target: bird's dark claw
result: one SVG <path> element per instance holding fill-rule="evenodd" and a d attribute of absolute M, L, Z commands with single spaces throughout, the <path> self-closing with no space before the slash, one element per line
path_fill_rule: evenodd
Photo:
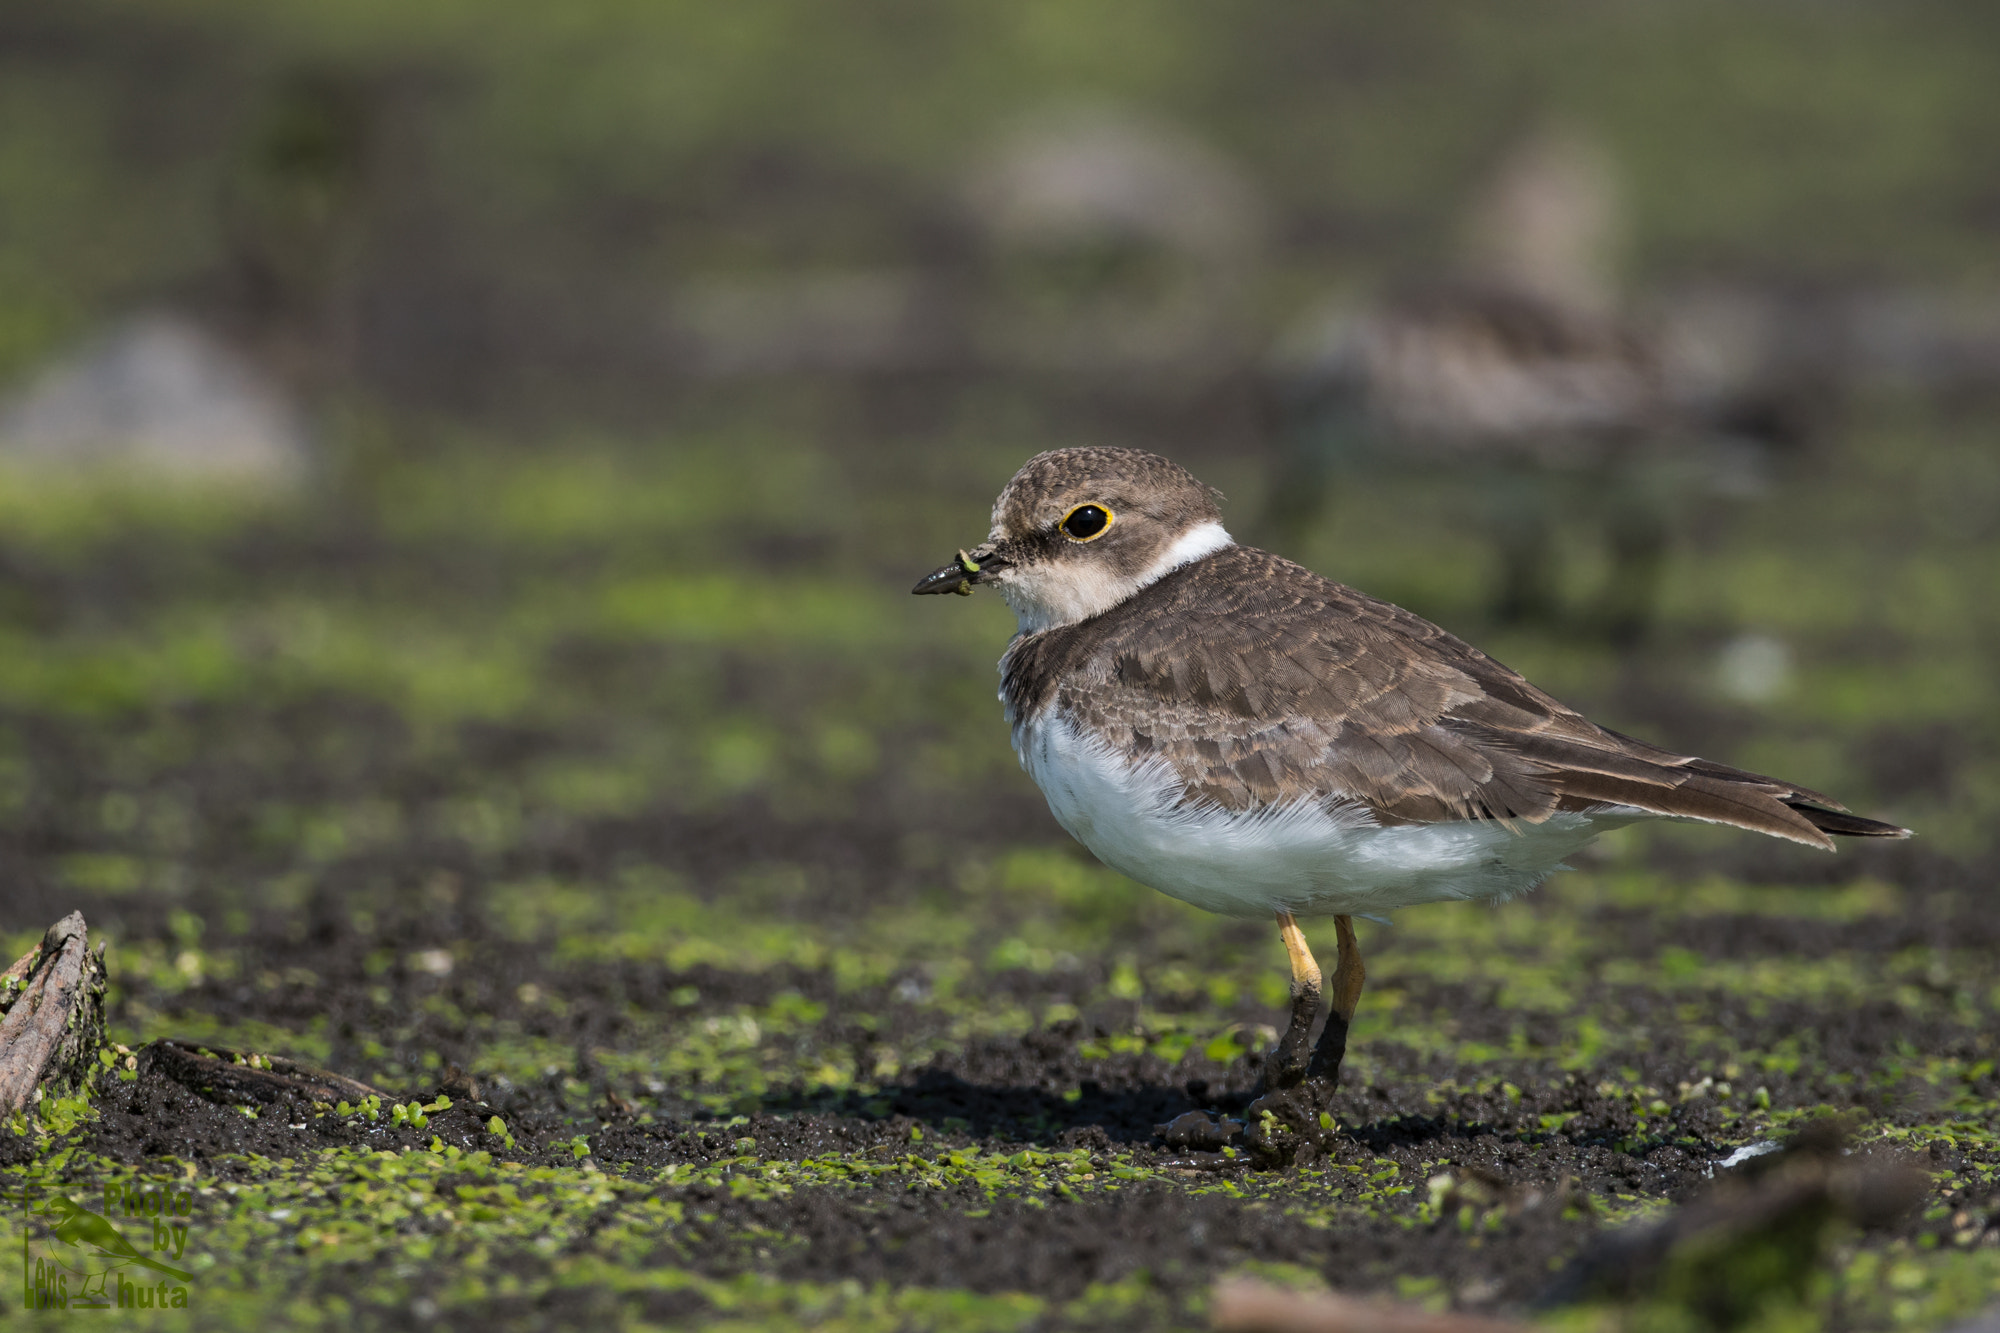
<path fill-rule="evenodd" d="M 1334 1085 L 1329 1081 L 1310 1079 L 1296 1086 L 1272 1091 L 1252 1102 L 1245 1114 L 1244 1143 L 1256 1165 L 1266 1169 L 1309 1165 L 1320 1157 L 1330 1155 L 1337 1128 L 1330 1109 Z"/>
<path fill-rule="evenodd" d="M 1267 1169 L 1307 1165 L 1332 1151 L 1336 1134 L 1332 1104 L 1345 1051 L 1348 1023 L 1339 1012 L 1331 1013 L 1308 1062 L 1300 1060 L 1299 1013 L 1295 1007 L 1293 1027 L 1280 1044 L 1267 1077 L 1265 1094 L 1253 1101 L 1245 1113 L 1244 1143 L 1257 1165 Z"/>

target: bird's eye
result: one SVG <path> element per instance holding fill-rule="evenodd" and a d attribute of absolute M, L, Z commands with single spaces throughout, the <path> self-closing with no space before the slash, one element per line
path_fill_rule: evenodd
<path fill-rule="evenodd" d="M 1096 504 L 1084 504 L 1072 509 L 1059 524 L 1060 529 L 1072 540 L 1083 542 L 1089 541 L 1101 535 L 1114 522 L 1114 516 L 1108 509 Z"/>

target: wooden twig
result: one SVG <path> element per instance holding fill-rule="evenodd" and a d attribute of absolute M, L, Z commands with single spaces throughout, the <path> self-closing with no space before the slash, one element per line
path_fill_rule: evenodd
<path fill-rule="evenodd" d="M 0 1115 L 8 1115 L 29 1105 L 38 1087 L 45 1085 L 63 1093 L 91 1086 L 99 1072 L 97 1056 L 105 1040 L 103 1006 L 105 975 L 101 952 L 89 951 L 85 919 L 74 911 L 51 927 L 38 946 L 8 968 L 0 982 L 0 1003 L 6 1014 L 0 1021 Z"/>
<path fill-rule="evenodd" d="M 1210 1301 L 1211 1326 L 1227 1333 L 1529 1333 L 1526 1325 L 1449 1312 L 1435 1313 L 1411 1305 L 1367 1300 L 1331 1292 L 1305 1293 L 1246 1278 L 1225 1278 L 1216 1285 Z"/>
<path fill-rule="evenodd" d="M 289 1095 L 319 1102 L 349 1101 L 358 1103 L 370 1095 L 385 1095 L 365 1083 L 282 1057 L 255 1054 L 207 1045 L 160 1039 L 139 1052 L 141 1069 L 162 1075 L 208 1099 L 227 1104 L 254 1102 L 273 1103 Z"/>

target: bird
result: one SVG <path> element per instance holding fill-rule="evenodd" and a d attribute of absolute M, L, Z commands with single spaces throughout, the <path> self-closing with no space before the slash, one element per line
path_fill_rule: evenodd
<path fill-rule="evenodd" d="M 1830 797 L 1795 784 L 1659 747 L 1595 724 L 1481 651 L 1415 614 L 1233 539 L 1223 524 L 1219 495 L 1174 461 L 1136 448 L 1059 448 L 1030 458 L 997 496 L 987 537 L 916 583 L 916 595 L 997 590 L 1017 616 L 1017 631 L 1000 659 L 1001 698 L 1016 754 L 1060 825 L 1104 863 L 1140 883 L 1212 913 L 1274 919 L 1291 962 L 1291 1015 L 1240 1132 L 1257 1160 L 1303 1162 L 1331 1147 L 1331 1100 L 1366 977 L 1352 919 L 1443 900 L 1506 900 L 1532 889 L 1601 832 L 1659 818 L 1723 824 L 1832 851 L 1834 836 L 1905 838 L 1909 830 L 1853 814 Z M 1323 975 L 1298 921 L 1331 916 L 1337 951 L 1332 977 Z M 1186 1144 L 1215 1139 L 1214 1125 L 1183 1128 Z M 1311 1041 L 1324 995 L 1331 1011 L 1317 1045 Z"/>
<path fill-rule="evenodd" d="M 1543 122 L 1515 134 L 1467 203 L 1460 255 L 1407 274 L 1370 298 L 1346 293 L 1309 309 L 1277 342 L 1252 381 L 1271 450 L 1271 481 L 1256 535 L 1286 550 L 1325 526 L 1335 484 L 1363 472 L 1450 473 L 1464 484 L 1469 513 L 1493 549 L 1493 620 L 1589 630 L 1629 648 L 1650 630 L 1678 516 L 1703 494 L 1743 497 L 1781 460 L 1805 455 L 1817 414 L 1776 366 L 1758 367 L 1751 348 L 1716 326 L 1680 331 L 1622 298 L 1616 278 L 1625 211 L 1615 156 L 1584 126 Z M 1607 574 L 1585 614 L 1564 614 L 1555 548 L 1559 532 L 1600 533 Z"/>
<path fill-rule="evenodd" d="M 1635 643 L 1650 625 L 1667 554 L 1671 513 L 1693 490 L 1738 491 L 1769 461 L 1803 452 L 1808 428 L 1773 385 L 1749 384 L 1730 394 L 1699 394 L 1684 383 L 1659 339 L 1635 322 L 1495 281 L 1432 281 L 1395 290 L 1360 311 L 1342 308 L 1269 363 L 1260 381 L 1274 448 L 1274 475 L 1258 530 L 1277 543 L 1301 542 L 1323 524 L 1337 474 L 1396 469 L 1454 473 L 1474 481 L 1480 524 L 1496 549 L 1493 618 L 1505 624 L 1558 619 L 1553 537 L 1563 513 L 1586 515 L 1603 531 L 1609 570 L 1593 620 L 1615 643 Z"/>

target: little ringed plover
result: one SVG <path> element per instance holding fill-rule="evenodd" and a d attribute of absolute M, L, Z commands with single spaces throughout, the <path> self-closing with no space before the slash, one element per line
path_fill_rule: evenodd
<path fill-rule="evenodd" d="M 1274 916 L 1291 959 L 1293 1006 L 1247 1134 L 1253 1152 L 1290 1161 L 1316 1150 L 1365 975 L 1350 917 L 1443 900 L 1508 898 L 1531 889 L 1599 833 L 1639 821 L 1668 818 L 1729 825 L 1831 850 L 1833 836 L 1907 837 L 1907 829 L 1850 814 L 1834 800 L 1798 785 L 1657 747 L 1596 725 L 1488 656 L 1412 613 L 1336 583 L 1278 556 L 1236 544 L 1223 527 L 1216 494 L 1171 460 L 1128 448 L 1071 448 L 1032 457 L 998 495 L 987 540 L 919 581 L 919 595 L 996 587 L 1017 615 L 1020 629 L 1001 659 L 1002 696 L 1016 751 L 1060 824 L 1106 864 L 1169 895 L 1219 914 Z M 1297 919 L 1332 916 L 1338 948 L 1327 1028 L 1312 1047 L 1324 982 Z"/>

